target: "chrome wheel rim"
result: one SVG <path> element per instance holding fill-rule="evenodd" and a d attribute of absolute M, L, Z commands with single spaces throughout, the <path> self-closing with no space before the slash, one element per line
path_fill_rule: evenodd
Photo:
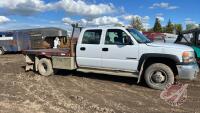
<path fill-rule="evenodd" d="M 167 80 L 167 75 L 165 71 L 161 70 L 156 70 L 152 72 L 150 78 L 151 82 L 155 84 L 164 84 Z"/>

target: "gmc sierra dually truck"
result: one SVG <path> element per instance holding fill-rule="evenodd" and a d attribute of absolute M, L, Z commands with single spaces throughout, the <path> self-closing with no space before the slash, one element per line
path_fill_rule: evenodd
<path fill-rule="evenodd" d="M 91 28 L 85 28 L 81 30 L 78 40 L 72 38 L 67 41 L 69 46 L 64 49 L 51 49 L 29 50 L 23 52 L 25 56 L 27 65 L 26 66 L 26 71 L 33 70 L 39 73 L 44 76 L 48 76 L 53 74 L 55 69 L 59 69 L 74 70 L 83 72 L 88 73 L 98 73 L 110 75 L 117 75 L 121 76 L 138 77 L 138 84 L 141 79 L 145 79 L 148 86 L 152 88 L 161 90 L 165 88 L 167 84 L 174 83 L 175 78 L 185 79 L 192 80 L 196 78 L 198 74 L 199 70 L 198 66 L 195 59 L 194 50 L 190 47 L 182 45 L 174 44 L 163 44 L 153 43 L 147 38 L 138 31 L 134 29 L 127 29 L 123 27 L 95 27 Z"/>

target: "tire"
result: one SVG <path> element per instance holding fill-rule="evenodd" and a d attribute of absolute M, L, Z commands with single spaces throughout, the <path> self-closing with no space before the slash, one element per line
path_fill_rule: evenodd
<path fill-rule="evenodd" d="M 4 55 L 5 52 L 3 48 L 0 48 L 0 55 Z"/>
<path fill-rule="evenodd" d="M 160 63 L 156 63 L 151 65 L 146 69 L 146 70 L 144 74 L 144 77 L 146 82 L 149 87 L 155 89 L 160 90 L 164 90 L 166 86 L 166 85 L 171 84 L 175 83 L 174 82 L 174 74 L 170 67 L 164 64 Z"/>
<path fill-rule="evenodd" d="M 53 75 L 53 69 L 52 64 L 50 60 L 46 58 L 41 58 L 43 59 L 39 60 L 38 66 L 38 70 L 41 75 L 45 76 L 49 76 Z"/>

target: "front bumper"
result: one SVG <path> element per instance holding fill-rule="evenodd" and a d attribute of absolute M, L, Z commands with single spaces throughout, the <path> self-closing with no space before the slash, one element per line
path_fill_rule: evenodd
<path fill-rule="evenodd" d="M 199 70 L 198 64 L 196 63 L 192 63 L 194 64 L 182 65 L 177 65 L 178 73 L 179 78 L 181 79 L 185 79 L 192 80 L 197 78 Z"/>

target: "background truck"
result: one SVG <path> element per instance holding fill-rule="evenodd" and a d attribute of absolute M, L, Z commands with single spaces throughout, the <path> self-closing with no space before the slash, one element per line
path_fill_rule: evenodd
<path fill-rule="evenodd" d="M 66 43 L 67 37 L 67 31 L 57 28 L 50 27 L 48 28 L 38 28 L 30 29 L 16 30 L 6 31 L 0 32 L 0 55 L 4 54 L 6 52 L 19 52 L 23 50 L 33 49 L 37 49 L 52 48 L 53 46 L 53 42 L 56 37 L 59 37 L 62 43 L 61 43 L 64 48 Z"/>
<path fill-rule="evenodd" d="M 182 44 L 190 46 L 194 49 L 195 53 L 196 59 L 200 65 L 200 28 L 195 28 L 197 29 L 186 30 L 181 32 L 178 36 L 177 41 L 176 39 L 175 43 Z"/>
<path fill-rule="evenodd" d="M 154 32 L 144 32 L 142 33 L 152 41 L 154 42 L 165 43 L 174 43 L 177 38 L 177 35 L 168 33 L 164 33 Z"/>
<path fill-rule="evenodd" d="M 129 76 L 138 78 L 138 83 L 143 78 L 144 78 L 148 86 L 155 89 L 164 89 L 166 85 L 170 83 L 174 83 L 175 76 L 176 77 L 190 80 L 195 79 L 199 71 L 199 69 L 196 63 L 193 49 L 187 46 L 175 44 L 167 44 L 151 43 L 151 41 L 135 29 L 127 29 L 123 27 L 94 27 L 92 28 L 86 28 L 81 31 L 78 39 L 74 38 L 68 39 L 68 47 L 64 49 L 51 49 L 29 50 L 23 52 L 26 57 L 26 71 L 31 70 L 38 71 L 41 75 L 48 76 L 53 74 L 55 69 L 60 69 L 73 70 L 80 71 L 88 73 L 99 73 L 113 75 L 125 76 Z"/>

